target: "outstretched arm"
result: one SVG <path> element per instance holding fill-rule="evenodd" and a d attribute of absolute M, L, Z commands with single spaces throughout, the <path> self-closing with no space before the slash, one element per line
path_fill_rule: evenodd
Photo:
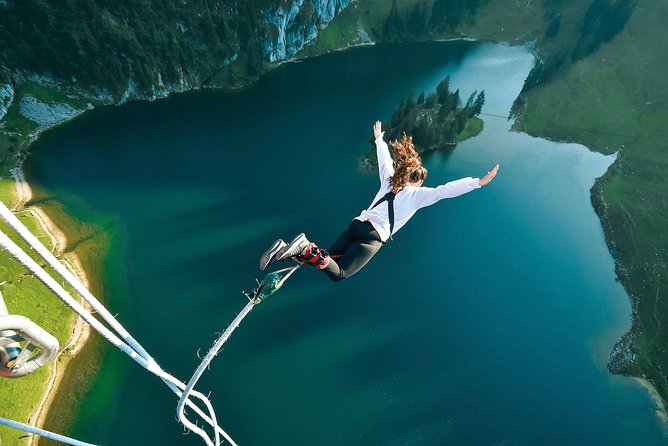
<path fill-rule="evenodd" d="M 456 197 L 486 185 L 495 177 L 498 171 L 499 165 L 497 164 L 490 172 L 481 179 L 468 177 L 446 183 L 435 188 L 421 187 L 416 191 L 418 208 L 429 206 L 443 199 Z"/>
<path fill-rule="evenodd" d="M 482 186 L 488 185 L 496 175 L 498 171 L 499 167 L 499 164 L 496 164 L 494 168 L 489 172 L 483 178 L 479 180 L 479 185 Z"/>
<path fill-rule="evenodd" d="M 379 175 L 381 184 L 394 174 L 393 162 L 387 145 L 383 139 L 384 133 L 381 127 L 382 125 L 380 121 L 376 121 L 373 128 L 378 162 Z"/>

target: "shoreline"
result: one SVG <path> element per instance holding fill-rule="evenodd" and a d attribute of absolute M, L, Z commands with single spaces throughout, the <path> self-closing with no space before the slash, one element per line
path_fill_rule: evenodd
<path fill-rule="evenodd" d="M 668 432 L 668 413 L 666 409 L 666 404 L 655 386 L 647 379 L 640 377 L 628 376 L 632 379 L 639 383 L 639 385 L 645 389 L 648 393 L 650 398 L 655 405 L 652 409 L 661 424 L 664 431 Z"/>
<path fill-rule="evenodd" d="M 67 246 L 67 239 L 63 233 L 40 206 L 25 206 L 32 197 L 32 190 L 26 180 L 20 165 L 12 170 L 17 198 L 11 209 L 16 213 L 29 213 L 37 220 L 43 232 L 49 236 L 53 243 L 53 252 L 82 283 L 85 287 L 89 289 L 89 281 L 77 254 L 73 252 L 69 253 L 64 253 Z M 67 342 L 53 359 L 53 363 L 50 367 L 49 383 L 38 406 L 28 419 L 29 423 L 36 427 L 43 428 L 51 406 L 69 364 L 84 347 L 91 334 L 90 328 L 80 316 L 76 316 L 71 327 L 71 335 Z M 31 446 L 38 443 L 40 437 L 31 435 L 27 445 Z M 81 303 L 87 306 L 81 298 Z"/>

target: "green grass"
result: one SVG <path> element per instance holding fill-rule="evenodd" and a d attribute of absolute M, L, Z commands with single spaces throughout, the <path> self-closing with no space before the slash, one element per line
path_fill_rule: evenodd
<path fill-rule="evenodd" d="M 71 324 L 74 319 L 73 313 L 20 264 L 3 251 L 0 255 L 0 282 L 6 282 L 0 289 L 10 313 L 26 316 L 56 337 L 63 346 L 71 334 Z M 44 389 L 47 384 L 52 363 L 30 375 L 19 379 L 3 380 L 0 395 L 0 412 L 3 417 L 26 423 L 43 397 Z M 18 439 L 24 436 L 23 432 L 0 426 L 0 437 L 5 445 L 17 445 L 28 444 L 27 439 Z M 8 204 L 15 202 L 14 181 L 4 178 L 0 182 L 0 199 Z M 43 236 L 38 221 L 28 213 L 21 213 L 17 216 L 34 234 Z M 30 252 L 25 243 L 12 234 L 4 221 L 0 228 L 28 252 Z M 51 249 L 49 237 L 44 237 L 40 239 Z M 45 262 L 38 262 L 43 266 Z"/>
<path fill-rule="evenodd" d="M 457 136 L 457 142 L 460 142 L 478 135 L 483 131 L 484 125 L 484 121 L 480 118 L 476 116 L 470 119 L 463 131 Z"/>
<path fill-rule="evenodd" d="M 54 104 L 66 104 L 74 108 L 80 108 L 85 107 L 88 102 L 87 98 L 81 96 L 77 94 L 69 94 L 65 93 L 61 90 L 49 86 L 41 85 L 33 81 L 25 81 L 15 94 L 19 97 L 30 95 L 45 103 Z"/>
<path fill-rule="evenodd" d="M 11 209 L 16 203 L 16 194 L 14 186 L 14 180 L 11 178 L 0 178 L 0 200 L 4 203 Z"/>
<path fill-rule="evenodd" d="M 302 57 L 309 57 L 330 52 L 358 43 L 359 39 L 358 29 L 364 29 L 373 39 L 378 35 L 377 30 L 381 29 L 383 23 L 390 11 L 392 1 L 380 0 L 360 0 L 351 4 L 332 20 L 328 26 L 320 32 L 315 42 L 304 49 L 297 56 Z M 417 1 L 408 0 L 410 4 L 417 3 Z"/>
<path fill-rule="evenodd" d="M 234 90 L 246 87 L 254 83 L 260 77 L 257 75 L 253 75 L 249 72 L 248 65 L 248 58 L 245 53 L 241 53 L 236 61 L 230 65 L 217 71 L 206 83 L 207 86 L 214 86 L 220 88 Z"/>
<path fill-rule="evenodd" d="M 352 3 L 330 22 L 326 28 L 320 32 L 315 42 L 305 48 L 299 53 L 297 57 L 310 57 L 327 53 L 361 43 L 359 30 L 363 30 L 374 41 L 382 41 L 382 29 L 392 7 L 392 1 L 386 0 L 359 0 Z M 396 3 L 401 16 L 408 16 L 416 4 L 425 3 L 421 0 L 401 0 Z"/>
<path fill-rule="evenodd" d="M 18 160 L 19 154 L 27 150 L 30 140 L 30 135 L 38 129 L 37 124 L 25 118 L 20 112 L 20 97 L 15 91 L 15 98 L 12 104 L 3 118 L 0 130 L 0 176 L 8 176 L 12 168 L 17 164 Z"/>

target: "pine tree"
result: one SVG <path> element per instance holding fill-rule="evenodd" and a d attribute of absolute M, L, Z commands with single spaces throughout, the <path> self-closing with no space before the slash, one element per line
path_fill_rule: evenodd
<path fill-rule="evenodd" d="M 430 109 L 435 108 L 438 102 L 436 93 L 431 93 L 433 94 L 428 95 L 425 100 L 425 108 Z"/>
<path fill-rule="evenodd" d="M 393 0 L 392 6 L 388 17 L 385 22 L 383 29 L 383 34 L 386 39 L 391 40 L 398 39 L 402 34 L 404 30 L 404 23 L 399 13 L 397 4 L 397 0 Z"/>
<path fill-rule="evenodd" d="M 472 108 L 477 94 L 477 90 L 475 90 L 469 97 L 464 107 L 464 108 L 468 108 L 470 109 Z"/>
<path fill-rule="evenodd" d="M 419 35 L 423 34 L 426 26 L 427 8 L 426 4 L 420 3 L 416 3 L 412 11 L 409 19 L 407 25 L 408 30 L 414 34 Z"/>
<path fill-rule="evenodd" d="M 475 101 L 473 107 L 473 111 L 475 115 L 479 115 L 481 112 L 485 102 L 485 94 L 484 89 L 478 96 Z"/>
<path fill-rule="evenodd" d="M 408 113 L 414 109 L 417 104 L 417 102 L 415 96 L 412 94 L 410 94 L 406 103 L 406 113 Z"/>
<path fill-rule="evenodd" d="M 259 44 L 254 40 L 252 40 L 247 50 L 248 51 L 247 60 L 247 68 L 248 72 L 251 76 L 255 76 L 259 75 L 263 72 L 263 68 L 265 64 L 265 58 Z"/>
<path fill-rule="evenodd" d="M 440 104 L 444 104 L 448 98 L 449 92 L 449 85 L 450 77 L 448 76 L 440 82 L 437 87 L 436 90 L 437 97 Z"/>
<path fill-rule="evenodd" d="M 460 105 L 461 104 L 460 93 L 459 89 L 457 89 L 451 96 L 451 108 L 452 110 L 456 110 Z"/>

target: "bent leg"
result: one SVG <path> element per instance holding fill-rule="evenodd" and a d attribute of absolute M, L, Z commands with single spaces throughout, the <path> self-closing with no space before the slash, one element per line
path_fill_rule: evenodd
<path fill-rule="evenodd" d="M 337 260 L 331 259 L 327 265 L 322 271 L 333 281 L 336 282 L 347 278 L 353 275 L 366 265 L 371 258 L 375 255 L 382 245 L 381 241 L 375 240 L 361 240 L 349 245 L 341 258 Z"/>
<path fill-rule="evenodd" d="M 350 245 L 355 241 L 352 236 L 348 227 L 346 230 L 341 233 L 341 234 L 331 246 L 328 250 L 329 255 L 335 257 L 339 257 L 344 254 Z"/>

